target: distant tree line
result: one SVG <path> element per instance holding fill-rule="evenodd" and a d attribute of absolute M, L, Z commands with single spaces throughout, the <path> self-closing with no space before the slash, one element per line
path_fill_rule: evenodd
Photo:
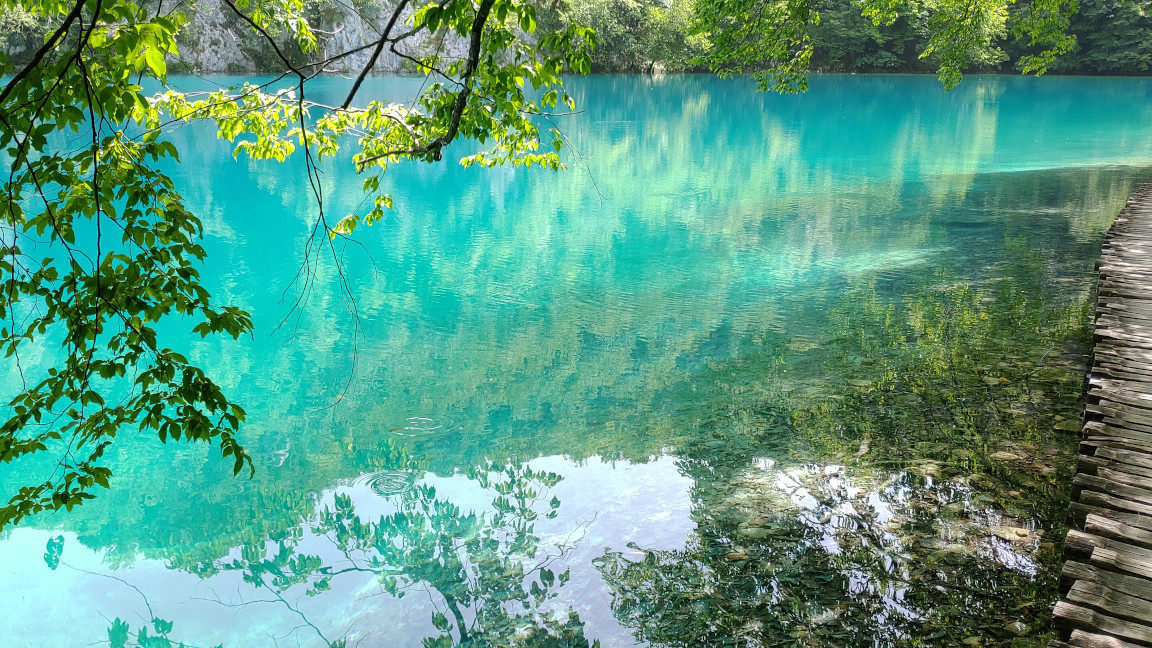
<path fill-rule="evenodd" d="M 710 43 L 695 17 L 696 0 L 538 0 L 539 20 L 553 28 L 575 23 L 592 27 L 598 35 L 598 44 L 592 58 L 594 72 L 706 71 Z M 920 58 L 930 39 L 930 10 L 914 4 L 890 25 L 878 24 L 862 15 L 857 0 L 816 0 L 811 4 L 820 18 L 805 27 L 813 48 L 809 69 L 819 72 L 936 72 L 940 64 L 933 56 Z M 1077 44 L 1048 67 L 1048 73 L 1065 74 L 1138 75 L 1152 71 L 1152 0 L 1078 0 L 1078 11 L 1071 17 L 1069 30 Z M 19 63 L 41 43 L 48 26 L 39 24 L 18 6 L 0 10 L 0 46 L 14 63 Z M 1008 30 L 997 38 L 997 49 L 977 62 L 969 62 L 969 71 L 1016 73 L 1020 57 L 1029 53 L 1027 41 Z M 324 25 L 332 13 L 333 0 L 308 0 L 303 6 L 311 24 Z M 254 36 L 244 43 L 251 49 L 267 49 L 250 57 L 259 65 L 266 60 L 270 71 L 279 63 L 270 46 Z M 1028 18 L 1033 3 L 1022 0 L 1009 6 L 1008 25 Z M 389 3 L 379 0 L 356 0 L 356 10 L 375 15 Z M 187 11 L 198 12 L 203 3 L 194 3 Z M 184 42 L 180 49 L 199 46 L 197 42 Z"/>
<path fill-rule="evenodd" d="M 580 22 L 596 30 L 599 38 L 593 57 L 593 70 L 601 72 L 688 71 L 708 69 L 701 59 L 711 47 L 707 37 L 696 32 L 693 14 L 695 0 L 557 0 L 546 4 L 542 13 L 555 23 Z M 922 5 L 919 10 L 903 14 L 890 25 L 877 25 L 862 14 L 855 0 L 821 0 L 814 4 L 820 19 L 807 27 L 813 47 L 810 69 L 825 72 L 937 72 L 938 64 L 932 57 L 920 58 L 930 39 L 929 13 Z M 1152 67 L 1152 0 L 1080 0 L 1078 12 L 1071 17 L 1069 32 L 1076 37 L 1076 46 L 1048 67 L 1049 73 L 1121 75 L 1147 74 Z M 999 52 L 972 67 L 970 71 L 1017 73 L 1015 62 L 1028 52 L 1028 42 L 1012 36 L 1010 29 L 998 41 Z M 1027 19 L 1032 3 L 1018 2 L 1009 7 L 1008 25 Z"/>

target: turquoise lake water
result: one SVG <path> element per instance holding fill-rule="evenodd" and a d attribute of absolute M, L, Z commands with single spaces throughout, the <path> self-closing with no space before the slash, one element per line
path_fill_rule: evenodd
<path fill-rule="evenodd" d="M 169 444 L 127 433 L 117 439 L 112 490 L 71 513 L 37 517 L 0 536 L 0 636 L 6 646 L 86 646 L 143 626 L 194 646 L 581 646 L 847 646 L 1044 644 L 1073 457 L 1094 260 L 1104 233 L 1133 187 L 1152 178 L 1152 81 L 1134 79 L 970 77 L 953 93 L 920 76 L 816 76 L 804 96 L 756 95 L 747 83 L 701 76 L 603 76 L 570 81 L 580 112 L 557 122 L 571 142 L 565 172 L 463 169 L 452 162 L 390 169 L 395 211 L 335 250 L 348 282 L 344 293 L 329 248 L 309 242 L 316 209 L 301 164 L 235 160 L 208 128 L 188 127 L 173 132 L 184 162 L 172 174 L 205 226 L 205 283 L 218 301 L 250 310 L 257 328 L 251 339 L 195 341 L 174 324 L 169 338 L 249 412 L 241 439 L 257 464 L 254 479 L 236 478 L 214 448 Z M 340 216 L 363 205 L 358 179 L 345 166 L 327 165 L 323 177 L 327 213 Z M 419 79 L 383 78 L 367 83 L 365 96 L 410 99 Z M 4 492 L 39 467 L 19 464 L 0 471 Z M 322 104 L 349 82 L 325 78 L 311 92 Z M 48 541 L 63 537 L 61 564 L 52 570 L 43 558 Z M 220 81 L 184 78 L 172 84 L 193 89 Z M 5 365 L 1 378 L 13 389 L 16 368 Z"/>

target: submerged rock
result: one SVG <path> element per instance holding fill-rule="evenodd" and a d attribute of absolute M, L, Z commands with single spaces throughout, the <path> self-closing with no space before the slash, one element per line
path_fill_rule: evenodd
<path fill-rule="evenodd" d="M 763 540 L 771 536 L 771 531 L 763 526 L 751 526 L 741 525 L 738 529 L 738 533 L 745 539 L 755 541 Z"/>
<path fill-rule="evenodd" d="M 1008 526 L 1001 526 L 990 530 L 993 535 L 1007 542 L 1013 543 L 1020 542 L 1027 539 L 1032 535 L 1031 532 L 1024 528 Z"/>
<path fill-rule="evenodd" d="M 991 490 L 995 485 L 995 480 L 983 473 L 974 473 L 968 476 L 967 480 L 970 485 L 981 490 Z"/>
<path fill-rule="evenodd" d="M 966 545 L 957 543 L 952 543 L 944 546 L 937 551 L 938 554 L 943 555 L 965 555 L 973 553 L 972 548 Z"/>
<path fill-rule="evenodd" d="M 839 614 L 836 610 L 830 609 L 826 609 L 810 616 L 809 621 L 812 625 L 825 625 L 833 622 L 839 618 Z"/>
<path fill-rule="evenodd" d="M 964 515 L 966 511 L 966 508 L 963 502 L 952 502 L 941 507 L 941 512 L 953 517 L 959 517 Z"/>
<path fill-rule="evenodd" d="M 1028 634 L 1030 630 L 1029 626 L 1018 620 L 1007 624 L 1006 629 L 1011 633 L 1017 636 L 1023 636 Z"/>

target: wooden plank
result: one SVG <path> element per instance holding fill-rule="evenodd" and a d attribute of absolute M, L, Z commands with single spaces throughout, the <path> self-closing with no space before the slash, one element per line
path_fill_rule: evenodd
<path fill-rule="evenodd" d="M 1096 319 L 1094 334 L 1102 338 L 1112 337 L 1127 344 L 1129 341 L 1136 340 L 1146 344 L 1152 341 L 1152 327 L 1147 326 L 1136 320 L 1122 320 L 1108 314 L 1102 314 Z"/>
<path fill-rule="evenodd" d="M 1133 526 L 1107 516 L 1096 514 L 1088 514 L 1083 528 L 1086 533 L 1125 542 L 1143 548 L 1152 549 L 1152 531 Z"/>
<path fill-rule="evenodd" d="M 1152 426 L 1132 420 L 1117 418 L 1110 416 L 1104 416 L 1098 421 L 1110 426 L 1128 429 L 1130 430 L 1148 433 L 1152 433 Z M 1095 421 L 1091 417 L 1088 421 Z"/>
<path fill-rule="evenodd" d="M 1140 442 L 1141 444 L 1152 446 L 1152 433 L 1129 427 L 1107 423 L 1100 421 L 1088 421 L 1083 426 L 1083 431 L 1086 436 L 1102 436 L 1121 437 Z"/>
<path fill-rule="evenodd" d="M 1096 547 L 1092 552 L 1090 559 L 1091 564 L 1110 570 L 1146 578 L 1152 579 L 1152 562 L 1147 555 L 1104 547 Z"/>
<path fill-rule="evenodd" d="M 1123 341 L 1125 345 L 1140 348 L 1152 349 L 1152 337 L 1148 336 L 1146 331 L 1134 324 L 1123 324 L 1119 321 L 1108 318 L 1104 318 L 1098 322 L 1094 332 L 1094 336 L 1101 339 L 1110 338 Z"/>
<path fill-rule="evenodd" d="M 1101 477 L 1080 473 L 1075 476 L 1073 483 L 1075 493 L 1075 487 L 1092 489 L 1103 493 L 1152 506 L 1152 490 L 1120 483 Z"/>
<path fill-rule="evenodd" d="M 1142 358 L 1125 357 L 1111 352 L 1104 346 L 1098 344 L 1096 348 L 1097 353 L 1092 358 L 1095 366 L 1105 366 L 1119 369 L 1131 372 L 1146 373 L 1152 368 L 1152 361 Z"/>
<path fill-rule="evenodd" d="M 1152 368 L 1138 367 L 1118 367 L 1104 363 L 1096 362 L 1094 371 L 1098 374 L 1106 376 L 1113 379 L 1138 380 L 1152 380 Z"/>
<path fill-rule="evenodd" d="M 1111 385 L 1106 389 L 1095 387 L 1088 390 L 1088 397 L 1099 402 L 1107 401 L 1115 405 L 1123 405 L 1130 414 L 1140 420 L 1146 421 L 1146 424 L 1152 424 L 1152 396 L 1140 395 Z"/>
<path fill-rule="evenodd" d="M 1124 358 L 1140 361 L 1147 361 L 1151 353 L 1145 350 L 1132 348 L 1117 340 L 1111 340 L 1097 344 L 1098 350 Z"/>
<path fill-rule="evenodd" d="M 1152 350 L 1152 341 L 1143 339 L 1128 332 L 1121 330 L 1106 328 L 1097 328 L 1094 333 L 1095 339 L 1107 338 L 1123 340 L 1126 346 L 1133 348 L 1140 349 Z"/>
<path fill-rule="evenodd" d="M 1089 456 L 1081 454 L 1078 458 L 1078 472 L 1099 475 L 1100 469 L 1124 472 L 1128 479 L 1138 477 L 1143 478 L 1145 484 L 1152 485 L 1152 467 L 1144 467 L 1110 459 L 1100 455 Z"/>
<path fill-rule="evenodd" d="M 1101 344 L 1094 348 L 1095 353 L 1092 356 L 1094 362 L 1094 366 L 1098 368 L 1102 366 L 1117 368 L 1121 368 L 1130 371 L 1147 372 L 1152 365 L 1152 360 L 1145 358 L 1135 357 L 1131 357 L 1131 354 L 1123 355 L 1113 352 L 1105 345 Z"/>
<path fill-rule="evenodd" d="M 1105 273 L 1099 280 L 1098 286 L 1104 288 L 1099 294 L 1110 294 L 1144 302 L 1149 299 L 1142 277 L 1137 276 L 1129 277 L 1115 273 Z"/>
<path fill-rule="evenodd" d="M 1082 529 L 1088 516 L 1094 514 L 1109 519 L 1115 520 L 1134 527 L 1152 531 L 1152 516 L 1144 515 L 1127 511 L 1095 506 L 1078 501 L 1072 501 L 1069 505 L 1069 517 L 1072 527 Z"/>
<path fill-rule="evenodd" d="M 1054 606 L 1053 615 L 1059 621 L 1074 629 L 1102 632 L 1113 635 L 1123 639 L 1152 645 L 1152 628 L 1139 624 L 1129 622 L 1080 606 L 1062 600 Z"/>
<path fill-rule="evenodd" d="M 1093 506 L 1144 515 L 1152 517 L 1152 507 L 1147 504 L 1091 490 L 1082 490 L 1078 499 L 1083 503 Z"/>
<path fill-rule="evenodd" d="M 1092 608 L 1119 619 L 1142 624 L 1152 618 L 1152 603 L 1143 599 L 1132 597 L 1114 590 L 1103 583 L 1082 580 L 1076 582 L 1070 589 L 1066 596 L 1067 600 L 1082 606 Z"/>
<path fill-rule="evenodd" d="M 1123 355 L 1113 352 L 1113 347 L 1120 345 L 1120 341 L 1101 338 L 1097 341 L 1100 345 L 1100 351 L 1105 352 L 1100 357 L 1101 360 L 1109 360 L 1129 362 L 1142 364 L 1146 367 L 1149 362 L 1145 357 L 1140 357 L 1136 354 L 1130 352 Z M 1149 319 L 1140 319 L 1137 317 L 1125 315 L 1126 321 L 1137 322 L 1146 322 L 1152 327 L 1152 314 L 1148 314 Z"/>
<path fill-rule="evenodd" d="M 1152 470 L 1152 457 L 1127 450 L 1105 446 L 1098 446 L 1095 451 L 1094 457 L 1114 462 L 1114 463 L 1137 467 L 1144 470 Z"/>
<path fill-rule="evenodd" d="M 1139 425 L 1152 427 L 1152 415 L 1145 411 L 1122 404 L 1114 402 L 1110 399 L 1098 399 L 1085 404 L 1086 411 L 1106 417 L 1110 417 L 1120 422 L 1126 423 L 1131 422 Z"/>
<path fill-rule="evenodd" d="M 1106 397 L 1110 396 L 1112 400 L 1145 408 L 1152 404 L 1152 394 L 1140 391 L 1148 385 L 1141 381 L 1114 380 L 1094 373 L 1089 378 L 1089 383 L 1094 389 L 1103 393 Z"/>
<path fill-rule="evenodd" d="M 1073 560 L 1064 562 L 1060 578 L 1062 591 L 1067 591 L 1073 583 L 1080 580 L 1107 584 L 1111 587 L 1126 594 L 1152 602 L 1152 581 L 1120 573 L 1105 571 L 1093 565 Z"/>
<path fill-rule="evenodd" d="M 1093 435 L 1085 437 L 1085 441 L 1097 444 L 1099 446 L 1111 447 L 1125 449 L 1140 453 L 1152 455 L 1152 446 L 1147 442 L 1139 440 L 1135 440 L 1129 437 L 1115 436 L 1097 436 Z"/>
<path fill-rule="evenodd" d="M 1148 326 L 1152 326 L 1152 309 L 1141 309 L 1131 308 L 1127 303 L 1113 304 L 1105 302 L 1101 302 L 1097 308 L 1097 313 L 1107 315 L 1118 318 L 1122 321 L 1130 321 L 1149 322 Z"/>
<path fill-rule="evenodd" d="M 1085 632 L 1078 629 L 1072 632 L 1067 645 L 1074 648 L 1143 648 L 1138 644 L 1124 641 L 1116 637 Z"/>
<path fill-rule="evenodd" d="M 1125 470 L 1110 466 L 1103 466 L 1097 469 L 1097 476 L 1104 479 L 1120 484 L 1140 488 L 1147 490 L 1152 484 L 1152 479 L 1147 475 L 1134 474 Z"/>
<path fill-rule="evenodd" d="M 1139 362 L 1148 362 L 1152 357 L 1152 353 L 1143 350 L 1133 349 L 1117 341 L 1110 341 L 1097 344 L 1094 347 L 1094 352 L 1127 360 Z"/>
<path fill-rule="evenodd" d="M 1147 373 L 1152 366 L 1152 362 L 1139 358 L 1124 357 L 1102 350 L 1106 352 L 1093 356 L 1094 365 L 1097 369 L 1104 367 L 1123 370 L 1138 373 L 1142 375 Z"/>

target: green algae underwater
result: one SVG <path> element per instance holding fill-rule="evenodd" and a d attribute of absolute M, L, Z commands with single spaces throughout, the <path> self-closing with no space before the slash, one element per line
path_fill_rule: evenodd
<path fill-rule="evenodd" d="M 1047 639 L 1076 442 L 1093 304 L 1093 265 L 1103 235 L 1132 189 L 1152 176 L 1152 84 L 1141 80 L 972 78 L 951 94 L 922 76 L 816 77 L 805 97 L 756 96 L 746 84 L 703 77 L 604 77 L 572 81 L 583 112 L 562 124 L 579 155 L 561 175 L 447 166 L 395 168 L 396 212 L 341 252 L 360 319 L 349 317 L 332 265 L 318 264 L 305 307 L 291 311 L 292 283 L 307 245 L 311 216 L 300 167 L 236 160 L 207 132 L 191 128 L 174 134 L 185 161 L 172 173 L 205 222 L 206 278 L 215 296 L 253 312 L 258 334 L 238 343 L 171 336 L 250 412 L 243 442 L 258 462 L 254 479 L 236 479 L 210 448 L 173 446 L 125 434 L 117 442 L 112 490 L 68 514 L 44 516 L 0 536 L 0 634 L 14 646 L 437 646 L 1041 646 Z M 336 213 L 359 204 L 356 179 L 333 167 L 324 176 Z M 373 79 L 382 96 L 403 95 L 418 79 Z M 0 484 L 15 483 L 41 466 L 22 464 L 0 469 Z M 330 79 L 316 91 L 338 93 L 344 81 Z"/>

